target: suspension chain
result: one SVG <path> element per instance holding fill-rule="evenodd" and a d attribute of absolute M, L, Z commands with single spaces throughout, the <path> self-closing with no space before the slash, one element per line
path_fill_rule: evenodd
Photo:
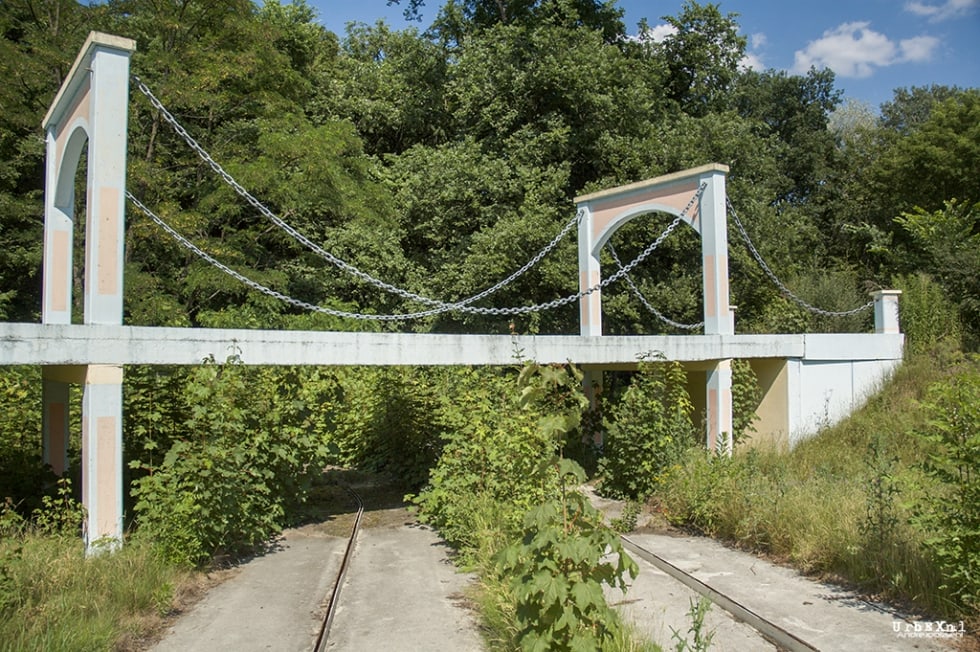
<path fill-rule="evenodd" d="M 745 242 L 750 252 L 762 269 L 784 296 L 805 309 L 815 314 L 832 317 L 844 317 L 859 313 L 872 308 L 874 304 L 873 300 L 859 307 L 845 311 L 829 311 L 813 306 L 792 292 L 776 275 L 765 261 L 754 245 L 738 216 L 730 200 L 726 197 L 726 203 L 736 226 L 742 238 Z"/>
<path fill-rule="evenodd" d="M 180 244 L 208 263 L 249 287 L 269 296 L 302 309 L 326 314 L 337 317 L 346 317 L 356 319 L 371 319 L 384 320 L 385 316 L 352 313 L 318 306 L 290 297 L 250 279 L 223 264 L 195 245 L 159 217 L 128 191 L 127 198 L 148 217 L 175 239 Z"/>
<path fill-rule="evenodd" d="M 248 286 L 267 295 L 300 308 L 334 316 L 361 320 L 398 321 L 422 318 L 450 312 L 498 316 L 508 315 L 523 315 L 552 309 L 566 305 L 602 289 L 625 276 L 654 252 L 681 222 L 693 205 L 700 199 L 706 186 L 703 182 L 680 215 L 674 219 L 655 241 L 650 244 L 633 260 L 614 274 L 591 287 L 574 294 L 547 302 L 528 306 L 497 308 L 476 307 L 459 303 L 444 303 L 432 309 L 410 313 L 394 314 L 373 314 L 348 312 L 322 307 L 290 297 L 250 279 L 221 263 L 181 235 L 128 191 L 127 198 L 148 217 L 162 228 L 182 245 L 210 264 Z"/>
<path fill-rule="evenodd" d="M 629 275 L 625 275 L 624 279 L 635 295 L 641 302 L 652 314 L 665 323 L 675 328 L 685 330 L 693 331 L 703 327 L 704 323 L 703 321 L 693 324 L 685 324 L 677 322 L 667 317 L 651 304 L 644 294 L 640 290 Z M 609 243 L 607 247 L 612 257 L 618 268 L 622 268 L 622 264 L 613 246 Z"/>
<path fill-rule="evenodd" d="M 283 220 L 250 193 L 207 152 L 176 119 L 138 76 L 133 75 L 133 79 L 141 93 L 145 95 L 151 104 L 174 130 L 223 181 L 254 208 L 293 238 L 325 260 L 347 273 L 369 284 L 394 295 L 423 304 L 440 308 L 440 312 L 455 310 L 476 302 L 491 295 L 514 281 L 532 268 L 551 252 L 581 219 L 581 212 L 567 222 L 555 238 L 522 267 L 500 282 L 472 296 L 453 302 L 447 302 L 426 297 L 386 282 L 363 271 L 322 248 Z M 424 313 L 414 313 L 420 316 Z"/>
<path fill-rule="evenodd" d="M 634 259 L 624 267 L 620 268 L 616 273 L 597 284 L 577 293 L 545 303 L 524 307 L 473 309 L 475 311 L 480 310 L 481 314 L 502 315 L 516 315 L 548 310 L 569 304 L 604 288 L 625 276 L 654 252 L 683 220 L 687 213 L 700 199 L 707 185 L 706 183 L 702 183 L 679 216 L 672 221 L 655 241 L 650 244 Z"/>

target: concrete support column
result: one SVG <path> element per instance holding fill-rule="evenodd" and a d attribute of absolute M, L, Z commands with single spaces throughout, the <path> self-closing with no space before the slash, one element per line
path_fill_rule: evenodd
<path fill-rule="evenodd" d="M 121 325 L 123 313 L 124 220 L 130 59 L 136 43 L 128 38 L 91 32 L 41 123 L 46 133 L 46 160 L 42 319 L 45 324 L 70 324 L 75 206 L 75 177 L 86 143 L 88 147 L 85 235 L 84 321 L 86 325 Z M 82 407 L 82 498 L 87 511 L 85 538 L 87 552 L 118 548 L 122 541 L 122 366 L 95 365 L 45 369 L 44 426 L 45 459 L 57 470 L 66 467 L 68 381 L 84 384 Z"/>
<path fill-rule="evenodd" d="M 901 294 L 901 290 L 882 290 L 873 293 L 875 321 L 875 332 L 879 334 L 896 334 L 900 333 L 899 313 L 898 301 Z"/>
<path fill-rule="evenodd" d="M 98 149 L 97 163 L 89 164 L 86 228 L 85 303 L 85 323 L 122 324 L 123 301 L 124 225 L 130 51 L 114 45 L 93 47 L 91 64 L 94 71 L 91 86 L 90 147 Z"/>
<path fill-rule="evenodd" d="M 69 438 L 69 383 L 63 382 L 45 377 L 42 382 L 43 408 L 42 420 L 43 454 L 43 462 L 49 465 L 54 473 L 59 476 L 63 475 L 67 469 L 67 449 Z"/>
<path fill-rule="evenodd" d="M 580 208 L 580 218 L 578 227 L 579 249 L 579 268 L 580 274 L 579 287 L 582 292 L 601 283 L 601 270 L 597 250 L 595 253 L 593 214 L 589 208 Z M 596 290 L 580 298 L 580 334 L 584 336 L 602 336 L 601 291 Z M 584 368 L 583 388 L 593 410 L 597 407 L 598 396 L 602 390 L 602 370 Z M 594 435 L 594 443 L 598 445 L 602 444 L 602 433 L 597 431 Z"/>
<path fill-rule="evenodd" d="M 706 406 L 706 445 L 709 450 L 722 454 L 731 455 L 733 447 L 732 386 L 732 369 L 731 360 L 719 360 L 707 372 L 706 391 L 707 395 Z"/>
<path fill-rule="evenodd" d="M 729 289 L 725 171 L 712 170 L 700 175 L 699 182 L 706 184 L 700 201 L 698 218 L 700 222 L 703 263 L 704 308 L 704 335 L 734 335 L 734 312 L 729 302 Z M 733 448 L 732 381 L 731 360 L 718 360 L 708 371 L 706 386 L 706 445 L 709 450 L 730 455 Z"/>
<path fill-rule="evenodd" d="M 578 227 L 579 257 L 579 287 L 582 292 L 601 283 L 601 270 L 599 258 L 599 252 L 595 244 L 595 234 L 593 212 L 588 208 L 583 206 L 580 210 L 580 218 Z M 597 290 L 580 298 L 580 334 L 584 336 L 602 336 L 601 299 L 601 290 Z"/>
<path fill-rule="evenodd" d="M 73 225 L 74 197 L 70 198 L 67 206 L 58 207 L 53 204 L 52 192 L 46 200 L 52 203 L 45 210 L 42 287 L 42 323 L 71 324 Z M 53 163 L 49 155 L 48 162 L 49 169 Z M 49 151 L 52 146 L 49 134 Z"/>
<path fill-rule="evenodd" d="M 121 545 L 123 534 L 122 389 L 123 367 L 113 365 L 93 365 L 88 367 L 83 392 L 82 421 L 82 459 L 83 501 L 87 510 L 85 538 L 86 548 L 90 553 L 116 549 Z"/>
<path fill-rule="evenodd" d="M 725 172 L 720 170 L 712 170 L 699 176 L 699 183 L 707 184 L 700 200 L 698 217 L 702 243 L 705 335 L 734 334 L 733 314 L 730 309 L 729 298 L 729 287 Z"/>

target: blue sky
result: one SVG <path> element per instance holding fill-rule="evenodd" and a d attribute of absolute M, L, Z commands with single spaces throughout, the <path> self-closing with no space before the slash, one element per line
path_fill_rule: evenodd
<path fill-rule="evenodd" d="M 892 88 L 937 84 L 980 87 L 980 0 L 722 0 L 718 3 L 723 13 L 737 13 L 742 34 L 749 39 L 747 65 L 757 68 L 804 72 L 811 65 L 834 69 L 837 85 L 848 98 L 868 103 L 873 109 L 892 98 Z M 349 21 L 373 23 L 382 18 L 396 30 L 410 25 L 423 28 L 429 24 L 444 0 L 427 0 L 422 23 L 406 23 L 398 6 L 388 7 L 385 0 L 308 0 L 328 29 L 342 35 Z M 679 14 L 683 0 L 619 0 L 618 5 L 626 11 L 625 21 L 630 33 L 635 33 L 637 24 L 644 16 L 651 27 L 663 26 L 662 16 Z"/>

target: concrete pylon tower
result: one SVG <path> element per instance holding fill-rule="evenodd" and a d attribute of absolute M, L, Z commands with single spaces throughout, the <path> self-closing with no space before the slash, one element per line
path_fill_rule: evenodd
<path fill-rule="evenodd" d="M 73 252 L 75 225 L 75 179 L 83 150 L 88 152 L 85 206 L 84 324 L 122 324 L 124 217 L 130 56 L 135 50 L 134 40 L 92 31 L 88 37 L 42 123 L 46 136 L 46 162 L 42 318 L 44 324 L 70 324 L 72 320 Z M 82 493 L 87 512 L 85 539 L 89 552 L 103 545 L 113 548 L 122 542 L 122 367 L 109 364 L 44 367 L 44 459 L 59 476 L 66 471 L 69 430 L 69 384 L 82 384 Z"/>
<path fill-rule="evenodd" d="M 574 198 L 582 215 L 579 228 L 579 266 L 581 291 L 598 285 L 602 279 L 599 257 L 601 250 L 617 229 L 636 217 L 653 212 L 663 212 L 680 217 L 701 235 L 702 255 L 705 336 L 734 335 L 734 323 L 729 301 L 728 255 L 726 205 L 726 178 L 729 168 L 719 163 L 704 166 Z M 731 360 L 718 360 L 711 363 L 706 375 L 706 444 L 712 450 L 732 451 L 732 381 Z M 581 298 L 580 305 L 580 334 L 586 336 L 602 336 L 601 292 L 597 290 Z M 684 210 L 703 184 L 704 188 L 698 200 L 685 214 Z M 598 384 L 594 378 L 586 382 Z"/>

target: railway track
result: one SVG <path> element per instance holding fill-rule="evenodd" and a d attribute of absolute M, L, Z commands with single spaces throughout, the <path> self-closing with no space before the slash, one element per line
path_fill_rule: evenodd
<path fill-rule="evenodd" d="M 785 629 L 761 616 L 732 598 L 703 582 L 627 537 L 623 535 L 622 540 L 626 548 L 631 554 L 652 564 L 678 582 L 693 591 L 710 599 L 712 603 L 724 609 L 738 620 L 747 624 L 775 646 L 793 652 L 817 652 L 817 649 Z M 356 505 L 356 514 L 346 544 L 342 560 L 331 588 L 326 611 L 314 648 L 315 652 L 325 652 L 328 648 L 331 629 L 340 600 L 341 592 L 347 577 L 362 523 L 364 504 L 358 493 L 348 486 L 346 490 Z"/>
<path fill-rule="evenodd" d="M 364 509 L 364 504 L 359 494 L 350 487 L 345 489 L 355 502 L 357 509 L 355 517 L 336 578 L 332 586 L 326 613 L 314 647 L 314 652 L 322 652 L 327 649 L 327 641 L 334 618 L 340 595 L 350 564 L 356 542 L 360 530 Z"/>
<path fill-rule="evenodd" d="M 712 604 L 722 608 L 737 620 L 746 624 L 755 630 L 762 637 L 780 649 L 792 652 L 819 652 L 819 649 L 771 620 L 765 618 L 749 607 L 704 582 L 636 542 L 626 535 L 621 535 L 621 540 L 626 550 L 637 557 L 651 564 L 692 591 L 710 600 Z"/>
<path fill-rule="evenodd" d="M 686 632 L 691 623 L 685 607 L 692 593 L 706 597 L 718 610 L 713 613 L 719 636 L 712 648 L 720 650 L 785 650 L 793 652 L 863 649 L 916 650 L 946 650 L 938 641 L 905 639 L 895 633 L 913 621 L 845 590 L 799 577 L 796 573 L 703 539 L 639 534 L 621 537 L 627 552 L 648 565 L 621 604 L 636 626 L 663 646 L 670 646 L 670 632 Z M 430 554 L 432 548 L 444 548 L 433 532 L 409 523 L 404 515 L 377 527 L 373 511 L 359 544 L 365 504 L 353 489 L 347 489 L 358 507 L 314 648 L 315 652 L 363 649 L 449 649 L 470 651 L 484 649 L 471 614 L 457 604 L 447 608 L 461 588 L 445 589 L 452 576 L 460 577 L 445 559 Z M 335 616 L 342 605 L 343 617 L 333 629 Z M 427 585 L 437 584 L 435 592 L 425 592 Z M 353 560 L 355 569 L 348 577 Z"/>

